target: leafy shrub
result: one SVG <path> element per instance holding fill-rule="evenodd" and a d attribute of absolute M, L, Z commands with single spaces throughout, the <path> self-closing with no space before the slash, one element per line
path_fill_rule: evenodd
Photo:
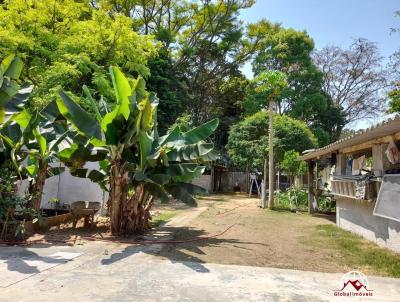
<path fill-rule="evenodd" d="M 12 168 L 5 167 L 0 169 L 0 239 L 4 240 L 10 237 L 20 239 L 24 235 L 25 231 L 23 225 L 23 220 L 15 220 L 15 214 L 16 210 L 20 210 L 24 216 L 24 213 L 27 202 L 27 198 L 22 198 L 16 194 L 16 188 L 15 184 L 16 178 Z"/>
<path fill-rule="evenodd" d="M 308 191 L 302 188 L 294 186 L 292 186 L 284 192 L 278 193 L 275 194 L 275 206 L 282 209 L 302 211 L 308 211 Z M 324 196 L 320 196 L 318 200 L 318 208 L 320 212 L 331 212 L 335 210 L 336 205 L 334 200 L 330 197 Z"/>
<path fill-rule="evenodd" d="M 278 208 L 286 209 L 291 210 L 295 210 L 306 211 L 308 208 L 308 192 L 305 190 L 295 186 L 291 186 L 284 192 L 280 193 L 276 193 L 275 201 L 275 206 Z"/>

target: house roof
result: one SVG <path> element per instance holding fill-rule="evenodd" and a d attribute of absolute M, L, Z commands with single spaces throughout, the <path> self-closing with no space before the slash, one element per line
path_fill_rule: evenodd
<path fill-rule="evenodd" d="M 369 128 L 358 131 L 354 134 L 348 137 L 339 140 L 322 148 L 309 150 L 304 151 L 301 159 L 305 160 L 309 160 L 321 157 L 328 154 L 333 153 L 341 149 L 358 145 L 365 143 L 372 140 L 379 139 L 386 136 L 390 136 L 400 132 L 400 115 L 398 115 L 393 118 L 384 121 Z"/>

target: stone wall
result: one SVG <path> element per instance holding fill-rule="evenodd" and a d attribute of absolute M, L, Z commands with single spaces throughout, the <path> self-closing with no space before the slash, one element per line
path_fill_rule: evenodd
<path fill-rule="evenodd" d="M 375 204 L 374 202 L 360 201 L 348 198 L 337 198 L 336 206 L 337 214 L 336 220 L 338 226 L 344 229 L 360 235 L 367 239 L 375 242 L 379 245 L 390 249 L 397 252 L 400 252 L 400 222 L 372 215 Z"/>

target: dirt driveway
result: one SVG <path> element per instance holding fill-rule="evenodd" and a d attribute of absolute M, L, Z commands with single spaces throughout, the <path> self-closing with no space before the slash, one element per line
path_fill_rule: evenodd
<path fill-rule="evenodd" d="M 321 272 L 333 272 L 342 273 L 354 270 L 358 270 L 370 275 L 400 277 L 400 255 L 393 253 L 357 236 L 336 227 L 334 221 L 336 217 L 324 215 L 311 216 L 306 213 L 296 213 L 285 211 L 275 211 L 263 210 L 258 207 L 258 199 L 238 194 L 223 194 L 201 197 L 197 208 L 190 208 L 180 203 L 174 203 L 166 205 L 157 205 L 154 209 L 154 225 L 159 226 L 144 236 L 151 239 L 173 241 L 162 245 L 160 249 L 150 249 L 151 255 L 176 262 L 188 261 L 193 262 L 280 268 Z M 91 237 L 97 240 L 120 240 L 121 238 L 113 238 L 108 231 L 108 222 L 100 220 L 97 228 L 82 228 L 72 229 L 69 224 L 60 229 L 54 229 L 43 235 L 35 235 L 32 239 L 43 238 L 52 242 L 62 241 L 80 245 L 81 238 Z M 132 243 L 146 238 L 140 237 L 122 238 Z"/>
<path fill-rule="evenodd" d="M 138 244 L 130 239 L 122 241 L 98 240 L 77 240 L 75 244 L 35 244 L 31 246 L 0 247 L 0 301 L 100 301 L 194 301 L 198 302 L 233 301 L 344 301 L 335 299 L 332 291 L 340 286 L 341 274 L 309 271 L 347 272 L 351 269 L 338 264 L 336 251 L 319 246 L 313 249 L 309 241 L 315 234 L 313 230 L 317 227 L 334 225 L 325 217 L 311 217 L 306 214 L 267 211 L 257 208 L 257 200 L 234 195 L 215 195 L 201 199 L 198 208 L 183 208 L 167 223 L 146 234 L 142 239 L 151 241 L 155 244 Z M 400 279 L 367 276 L 375 295 L 367 301 L 397 301 L 400 294 Z M 77 237 L 90 230 L 62 230 L 55 230 L 48 235 L 69 238 L 74 231 Z M 297 270 L 263 267 L 268 266 L 297 269 Z M 353 301 L 366 301 L 355 297 Z M 159 209 L 160 212 L 173 209 Z M 96 229 L 98 237 L 101 230 Z"/>
<path fill-rule="evenodd" d="M 226 232 L 217 237 L 205 240 L 165 246 L 160 253 L 160 256 L 177 261 L 196 261 L 207 263 L 230 264 L 252 266 L 269 266 L 283 268 L 329 272 L 343 272 L 349 269 L 331 261 L 331 254 L 309 246 L 305 239 L 313 234 L 310 227 L 314 225 L 333 224 L 331 216 L 311 217 L 304 213 L 278 212 L 258 209 L 258 199 L 250 199 L 243 195 L 213 195 L 199 199 L 199 206 L 208 205 L 207 209 L 189 223 L 187 227 L 176 228 L 173 233 L 175 239 L 182 240 L 190 239 L 195 237 Z M 165 230 L 171 230 L 169 226 L 164 226 Z"/>

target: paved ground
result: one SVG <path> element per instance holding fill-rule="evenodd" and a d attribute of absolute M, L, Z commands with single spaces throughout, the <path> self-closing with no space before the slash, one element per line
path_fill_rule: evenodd
<path fill-rule="evenodd" d="M 193 261 L 181 261 L 176 258 L 159 257 L 163 247 L 159 244 L 142 246 L 120 243 L 96 242 L 83 242 L 82 244 L 57 246 L 37 245 L 29 248 L 19 247 L 0 247 L 0 273 L 2 277 L 20 274 L 19 282 L 0 288 L 0 301 L 36 301 L 40 302 L 55 301 L 202 301 L 210 302 L 215 301 L 399 301 L 400 291 L 400 279 L 369 277 L 369 288 L 374 290 L 372 298 L 365 299 L 334 297 L 334 292 L 340 285 L 341 274 L 321 273 L 282 269 L 205 263 Z M 205 209 L 199 207 L 188 215 L 175 217 L 169 225 L 174 227 L 185 226 Z M 167 227 L 149 235 L 149 239 L 156 238 L 168 239 L 172 237 L 166 230 L 172 229 Z M 59 254 L 64 255 L 77 255 L 70 261 L 53 260 Z M 47 265 L 56 261 L 56 265 Z M 20 265 L 14 265 L 17 260 Z"/>

